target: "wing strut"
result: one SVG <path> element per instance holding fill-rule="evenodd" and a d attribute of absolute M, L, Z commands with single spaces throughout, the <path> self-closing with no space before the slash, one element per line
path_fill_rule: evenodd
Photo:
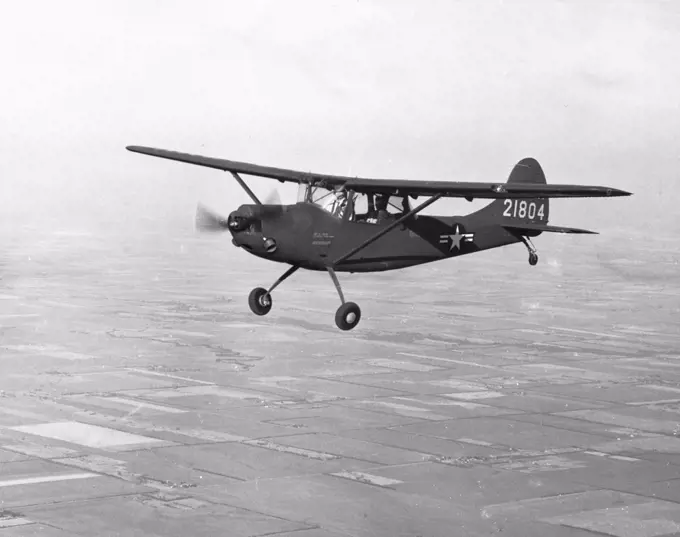
<path fill-rule="evenodd" d="M 380 231 L 346 254 L 345 254 L 334 261 L 331 266 L 333 267 L 341 263 L 368 246 L 393 229 L 407 219 L 420 212 L 443 196 L 443 193 L 438 193 L 433 196 L 407 213 L 385 228 Z"/>
<path fill-rule="evenodd" d="M 257 205 L 263 205 L 260 201 L 239 175 L 235 172 L 231 170 L 231 173 L 236 180 L 240 185 Z"/>

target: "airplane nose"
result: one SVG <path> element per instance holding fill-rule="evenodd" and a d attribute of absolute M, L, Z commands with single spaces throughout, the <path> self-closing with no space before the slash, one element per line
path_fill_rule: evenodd
<path fill-rule="evenodd" d="M 232 245 L 243 248 L 252 253 L 259 254 L 273 255 L 278 250 L 279 246 L 276 240 L 263 234 L 263 224 L 273 215 L 259 206 L 242 206 L 229 215 L 227 221 L 227 226 L 232 235 Z"/>
<path fill-rule="evenodd" d="M 240 214 L 236 211 L 230 214 L 227 221 L 228 228 L 233 232 L 237 232 L 246 230 L 250 226 L 249 218 Z"/>

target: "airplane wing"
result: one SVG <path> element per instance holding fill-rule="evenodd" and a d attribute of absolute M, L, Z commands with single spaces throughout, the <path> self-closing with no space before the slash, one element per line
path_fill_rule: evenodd
<path fill-rule="evenodd" d="M 350 178 L 348 177 L 329 175 L 291 170 L 252 164 L 173 151 L 139 146 L 127 146 L 126 149 L 133 152 L 220 170 L 233 172 L 260 177 L 275 179 L 281 182 L 310 183 L 323 182 L 329 186 L 344 185 Z"/>
<path fill-rule="evenodd" d="M 138 146 L 126 146 L 129 151 L 216 169 L 277 180 L 281 182 L 312 183 L 327 187 L 343 186 L 358 192 L 371 192 L 398 195 L 408 195 L 414 197 L 439 195 L 446 197 L 477 198 L 481 199 L 534 198 L 567 198 L 628 196 L 632 193 L 610 187 L 550 184 L 536 184 L 493 182 L 426 181 L 398 179 L 375 179 L 323 174 L 270 167 L 154 148 Z"/>

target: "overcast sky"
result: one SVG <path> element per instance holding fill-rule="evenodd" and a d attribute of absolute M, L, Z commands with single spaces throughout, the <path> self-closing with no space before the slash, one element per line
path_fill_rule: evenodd
<path fill-rule="evenodd" d="M 632 198 L 605 200 L 561 200 L 553 202 L 552 223 L 605 230 L 633 230 L 661 223 L 678 230 L 680 124 L 680 3 L 669 0 L 485 1 L 356 1 L 292 0 L 248 1 L 202 0 L 28 1 L 5 4 L 0 22 L 0 179 L 4 217 L 24 224 L 48 216 L 65 228 L 110 226 L 114 217 L 127 222 L 146 207 L 156 223 L 166 221 L 190 226 L 198 199 L 226 213 L 248 199 L 226 174 L 130 153 L 123 148 L 129 144 L 148 145 L 282 167 L 363 176 L 469 181 L 505 179 L 516 160 L 529 155 L 540 160 L 550 183 L 602 184 L 634 191 Z M 436 204 L 432 211 L 465 213 L 477 206 L 456 200 Z M 250 186 L 263 195 L 271 185 L 258 178 Z M 282 187 L 283 201 L 294 199 L 293 187 Z"/>

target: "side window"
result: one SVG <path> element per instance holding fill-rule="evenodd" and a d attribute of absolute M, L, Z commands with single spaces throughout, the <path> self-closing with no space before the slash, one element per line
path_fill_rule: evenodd
<path fill-rule="evenodd" d="M 368 200 L 366 194 L 360 194 L 362 193 L 356 195 L 354 199 L 354 214 L 357 216 L 366 215 L 368 212 Z"/>
<path fill-rule="evenodd" d="M 390 196 L 388 202 L 387 211 L 392 215 L 403 215 L 406 209 L 408 212 L 408 198 L 404 198 L 403 196 Z"/>
<path fill-rule="evenodd" d="M 372 211 L 372 194 L 356 193 L 354 199 L 354 205 L 352 213 L 350 216 L 350 221 L 375 223 L 370 221 L 374 211 Z"/>
<path fill-rule="evenodd" d="M 374 224 L 387 221 L 400 217 L 410 210 L 409 202 L 407 197 L 399 196 L 390 196 L 386 198 L 380 195 L 358 193 L 355 198 L 353 210 L 350 216 L 350 221 L 369 223 Z M 388 204 L 385 206 L 385 200 Z"/>

